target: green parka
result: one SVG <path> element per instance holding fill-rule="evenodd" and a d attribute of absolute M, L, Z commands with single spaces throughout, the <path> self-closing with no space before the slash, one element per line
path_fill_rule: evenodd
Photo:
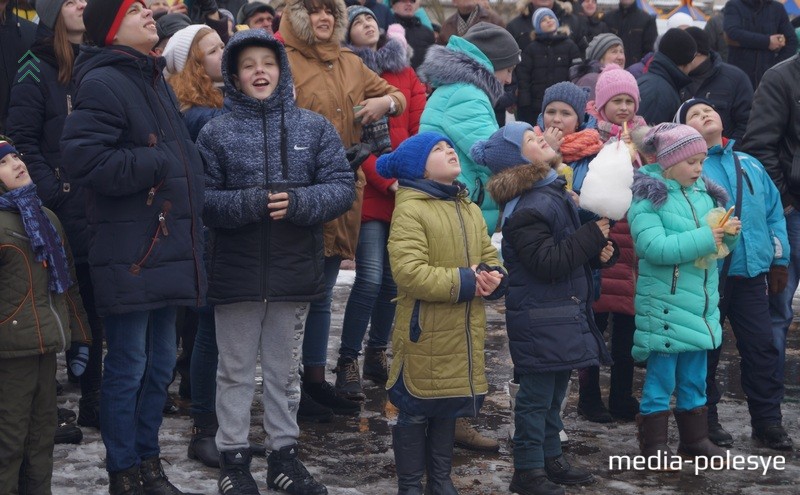
<path fill-rule="evenodd" d="M 51 292 L 48 287 L 48 269 L 40 262 L 35 260 L 20 214 L 14 211 L 0 211 L 0 359 L 31 356 L 63 351 L 70 346 L 70 341 L 90 343 L 90 330 L 76 280 L 72 255 L 69 247 L 65 246 L 71 277 L 74 283 L 66 293 L 58 294 Z M 44 208 L 46 214 L 56 228 L 61 239 L 67 239 L 62 226 L 53 212 Z"/>
<path fill-rule="evenodd" d="M 482 299 L 474 300 L 475 278 L 470 267 L 483 262 L 492 267 L 501 265 L 496 249 L 491 244 L 480 209 L 470 201 L 463 189 L 455 196 L 443 197 L 442 189 L 454 186 L 426 186 L 430 181 L 402 181 L 397 194 L 388 243 L 392 273 L 398 288 L 396 319 L 392 339 L 394 357 L 386 389 L 391 389 L 401 376 L 406 392 L 416 399 L 471 398 L 486 394 L 488 389 L 484 365 L 485 312 Z"/>
<path fill-rule="evenodd" d="M 652 164 L 642 168 L 635 178 L 633 188 L 634 199 L 627 214 L 636 253 L 639 257 L 639 274 L 635 294 L 636 328 L 632 353 L 636 361 L 646 361 L 651 352 L 674 353 L 715 349 L 721 344 L 721 331 L 718 306 L 719 299 L 717 262 L 711 262 L 706 270 L 695 266 L 695 260 L 717 251 L 712 231 L 706 219 L 707 212 L 716 207 L 725 205 L 727 198 L 726 190 L 705 178 L 684 189 L 677 181 L 664 178 L 659 164 Z M 739 237 L 726 235 L 724 241 L 731 249 Z"/>

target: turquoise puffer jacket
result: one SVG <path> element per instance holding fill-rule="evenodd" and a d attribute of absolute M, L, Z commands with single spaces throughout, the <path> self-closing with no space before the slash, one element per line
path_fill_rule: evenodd
<path fill-rule="evenodd" d="M 457 180 L 467 185 L 471 200 L 480 207 L 490 235 L 495 231 L 499 216 L 499 207 L 484 190 L 491 173 L 489 169 L 474 162 L 469 153 L 471 147 L 476 141 L 488 139 L 499 127 L 494 114 L 493 105 L 503 93 L 503 86 L 495 76 L 492 63 L 475 45 L 458 36 L 452 36 L 446 47 L 434 46 L 429 48 L 424 63 L 417 69 L 421 81 L 431 84 L 436 89 L 428 100 L 420 120 L 420 132 L 435 131 L 447 135 L 453 142 L 459 158 L 462 171 Z"/>
<path fill-rule="evenodd" d="M 663 178 L 660 165 L 653 164 L 642 168 L 635 178 L 633 188 L 634 199 L 627 215 L 636 253 L 639 257 L 639 274 L 635 295 L 636 326 L 632 356 L 637 361 L 646 361 L 651 352 L 674 353 L 714 349 L 721 344 L 717 264 L 713 263 L 706 269 L 695 267 L 695 259 L 717 252 L 711 228 L 705 219 L 710 209 L 727 204 L 727 195 L 721 187 L 704 178 L 686 189 L 676 181 Z M 726 236 L 724 241 L 731 249 L 739 236 Z"/>
<path fill-rule="evenodd" d="M 742 239 L 733 252 L 728 275 L 752 278 L 767 272 L 771 265 L 788 266 L 790 252 L 784 215 L 779 192 L 760 162 L 746 153 L 736 152 L 743 170 L 741 219 L 742 223 Z M 714 146 L 709 151 L 703 167 L 703 175 L 723 187 L 728 194 L 727 208 L 734 206 L 736 198 L 736 171 L 733 153 L 734 140 L 730 140 L 725 146 Z M 722 259 L 718 266 L 722 267 Z"/>

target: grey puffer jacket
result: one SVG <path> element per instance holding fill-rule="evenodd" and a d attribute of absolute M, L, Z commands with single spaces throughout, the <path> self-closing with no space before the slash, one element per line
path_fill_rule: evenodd
<path fill-rule="evenodd" d="M 292 77 L 284 48 L 276 39 L 259 30 L 251 30 L 234 35 L 224 51 L 222 71 L 232 112 L 213 119 L 200 131 L 197 144 L 206 161 L 206 190 L 204 221 L 213 231 L 210 263 L 208 300 L 210 304 L 224 304 L 246 301 L 312 301 L 324 297 L 322 224 L 348 211 L 355 197 L 353 175 L 341 141 L 333 125 L 319 114 L 296 107 L 293 98 Z M 238 50 L 255 44 L 269 47 L 279 56 L 280 76 L 274 92 L 264 101 L 247 96 L 235 87 L 232 79 Z M 285 191 L 290 194 L 287 216 L 281 220 L 271 220 L 267 206 L 269 191 Z"/>

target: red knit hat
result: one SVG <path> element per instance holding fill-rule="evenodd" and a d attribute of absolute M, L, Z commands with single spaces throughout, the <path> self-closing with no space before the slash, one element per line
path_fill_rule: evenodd
<path fill-rule="evenodd" d="M 90 0 L 85 8 L 83 16 L 84 23 L 88 37 L 96 45 L 102 47 L 112 44 L 127 11 L 133 3 L 137 2 L 146 7 L 144 0 Z"/>
<path fill-rule="evenodd" d="M 603 109 L 606 103 L 618 95 L 623 94 L 631 96 L 634 101 L 634 113 L 638 112 L 640 100 L 640 95 L 638 86 L 636 80 L 633 75 L 616 64 L 610 63 L 604 67 L 597 81 L 595 89 L 595 105 L 600 115 L 604 120 L 608 120 Z"/>

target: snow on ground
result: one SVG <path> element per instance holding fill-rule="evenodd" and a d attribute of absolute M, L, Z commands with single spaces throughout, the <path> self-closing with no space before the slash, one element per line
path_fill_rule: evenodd
<path fill-rule="evenodd" d="M 736 438 L 733 454 L 766 456 L 783 455 L 786 460 L 785 470 L 768 470 L 766 476 L 759 471 L 702 472 L 696 475 L 690 466 L 678 473 L 658 474 L 609 469 L 609 455 L 638 455 L 634 424 L 630 423 L 595 424 L 576 417 L 577 383 L 573 383 L 564 422 L 572 441 L 565 453 L 577 464 L 591 470 L 599 481 L 593 486 L 567 489 L 568 494 L 648 495 L 702 494 L 707 495 L 795 495 L 800 493 L 800 464 L 797 452 L 783 454 L 756 447 L 751 440 L 747 407 L 739 384 L 738 358 L 732 337 L 725 343 L 719 376 L 725 394 L 720 405 L 720 416 L 724 425 Z M 386 495 L 396 493 L 389 424 L 397 415 L 381 389 L 366 381 L 367 400 L 360 418 L 338 417 L 329 425 L 301 424 L 301 457 L 311 472 L 328 486 L 330 495 Z M 462 495 L 506 494 L 513 471 L 512 447 L 507 440 L 509 429 L 507 382 L 511 372 L 503 320 L 503 306 L 501 302 L 488 306 L 486 362 L 491 391 L 480 414 L 473 422 L 484 432 L 501 440 L 501 451 L 496 454 L 475 453 L 457 448 L 454 461 L 454 480 Z M 53 494 L 58 495 L 107 494 L 107 477 L 104 466 L 104 449 L 98 430 L 83 427 L 84 439 L 81 445 L 57 445 L 54 454 Z M 206 494 L 216 494 L 217 470 L 208 468 L 185 457 L 192 423 L 187 416 L 165 417 L 161 432 L 162 455 L 167 474 L 180 488 Z M 784 425 L 800 446 L 800 354 L 798 332 L 790 336 L 787 358 L 787 387 L 784 408 Z M 344 307 L 353 275 L 352 271 L 342 271 L 335 291 L 333 324 L 329 346 L 329 369 L 334 368 Z M 63 369 L 58 377 L 66 389 L 58 404 L 77 411 L 78 386 L 67 383 Z M 260 440 L 265 436 L 260 425 L 261 405 L 254 401 L 251 422 L 251 439 Z M 265 486 L 266 460 L 257 456 L 253 462 L 253 472 L 264 494 L 271 493 Z M 673 422 L 670 428 L 670 442 L 674 450 L 677 446 L 677 432 Z M 639 391 L 644 372 L 637 369 L 636 386 Z M 607 394 L 608 369 L 604 369 L 601 378 Z M 177 396 L 177 385 L 173 383 L 172 393 Z"/>

